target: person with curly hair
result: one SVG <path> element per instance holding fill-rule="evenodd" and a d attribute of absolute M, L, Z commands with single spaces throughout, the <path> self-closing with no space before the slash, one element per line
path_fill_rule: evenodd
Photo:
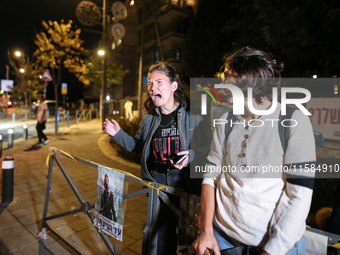
<path fill-rule="evenodd" d="M 211 141 L 210 128 L 204 120 L 203 116 L 190 114 L 188 100 L 182 84 L 176 75 L 176 70 L 170 63 L 160 61 L 150 67 L 148 74 L 147 88 L 148 94 L 144 104 L 147 113 L 143 118 L 136 136 L 133 138 L 126 134 L 115 120 L 105 120 L 104 125 L 105 131 L 118 143 L 131 152 L 137 152 L 142 151 L 141 164 L 141 172 L 142 178 L 173 187 L 179 188 L 185 191 L 196 193 L 193 189 L 194 180 L 189 180 L 189 163 L 196 159 L 206 158 L 208 154 Z M 160 210 L 158 220 L 158 227 L 157 232 L 158 236 L 157 251 L 157 255 L 171 255 L 176 254 L 177 244 L 177 239 L 176 228 L 178 224 L 178 216 L 160 199 Z M 193 130 L 200 125 L 202 125 L 202 131 L 205 135 L 193 138 Z M 186 154 L 186 158 L 180 163 L 176 164 L 177 158 Z M 178 205 L 178 199 L 170 195 L 171 202 Z M 190 148 L 199 148 L 194 150 Z"/>

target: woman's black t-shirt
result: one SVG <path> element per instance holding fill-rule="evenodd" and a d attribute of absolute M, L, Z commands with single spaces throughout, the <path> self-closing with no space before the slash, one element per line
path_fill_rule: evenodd
<path fill-rule="evenodd" d="M 154 134 L 152 138 L 151 146 L 150 161 L 152 161 L 153 165 L 155 169 L 163 167 L 166 165 L 170 165 L 169 159 L 173 159 L 178 152 L 182 150 L 180 143 L 178 126 L 177 119 L 177 109 L 171 113 L 167 115 L 161 113 L 161 122 Z"/>

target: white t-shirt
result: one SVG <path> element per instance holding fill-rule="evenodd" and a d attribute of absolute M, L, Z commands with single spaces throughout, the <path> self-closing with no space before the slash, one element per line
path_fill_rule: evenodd
<path fill-rule="evenodd" d="M 45 102 L 45 101 L 41 103 L 40 104 L 38 108 L 37 115 L 38 122 L 42 117 L 43 121 L 45 121 L 47 120 L 46 116 L 47 106 Z M 45 109 L 45 114 L 44 112 Z"/>
<path fill-rule="evenodd" d="M 313 183 L 314 173 L 289 172 L 291 177 L 286 179 L 281 171 L 270 178 L 263 178 L 261 173 L 239 172 L 242 168 L 248 170 L 247 166 L 252 167 L 268 166 L 267 168 L 311 163 L 316 161 L 315 143 L 310 119 L 297 109 L 290 118 L 298 122 L 297 127 L 291 127 L 285 154 L 283 150 L 278 131 L 278 121 L 265 121 L 272 119 L 279 119 L 280 109 L 280 103 L 276 111 L 269 115 L 259 117 L 265 124 L 261 127 L 245 126 L 241 123 L 234 125 L 225 147 L 225 125 L 217 125 L 215 130 L 208 160 L 211 166 L 232 166 L 238 172 L 211 172 L 204 175 L 203 184 L 208 184 L 216 188 L 216 207 L 214 223 L 229 236 L 242 243 L 254 246 L 263 246 L 269 254 L 284 255 L 303 236 L 305 229 L 305 223 L 310 207 L 312 192 L 312 188 L 301 183 L 299 177 L 304 176 Z M 220 118 L 226 120 L 228 112 Z M 259 123 L 250 123 L 254 126 Z"/>

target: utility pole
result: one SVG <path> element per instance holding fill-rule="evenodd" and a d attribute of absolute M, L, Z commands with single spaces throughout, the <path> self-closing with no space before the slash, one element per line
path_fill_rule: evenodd
<path fill-rule="evenodd" d="M 141 93 L 143 81 L 142 75 L 143 71 L 143 60 L 144 42 L 144 36 L 145 18 L 145 0 L 143 0 L 142 11 L 142 21 L 141 40 L 141 50 L 139 58 L 139 65 L 138 88 L 138 112 L 139 116 L 137 117 L 141 117 L 142 113 L 141 112 L 141 97 L 142 97 Z"/>
<path fill-rule="evenodd" d="M 104 130 L 103 124 L 106 118 L 106 103 L 107 83 L 107 56 L 108 52 L 106 40 L 106 33 L 107 17 L 106 13 L 107 13 L 106 9 L 107 5 L 107 0 L 103 0 L 103 16 L 102 14 L 103 20 L 103 38 L 102 36 L 103 42 L 104 53 L 103 60 L 103 79 L 102 90 L 101 105 L 102 129 Z"/>
<path fill-rule="evenodd" d="M 9 65 L 6 65 L 6 80 L 9 80 Z"/>

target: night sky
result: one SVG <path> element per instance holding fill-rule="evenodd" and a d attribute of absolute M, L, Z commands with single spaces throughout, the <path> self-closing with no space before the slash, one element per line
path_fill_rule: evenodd
<path fill-rule="evenodd" d="M 60 22 L 62 18 L 67 22 L 70 18 L 73 22 L 73 28 L 78 27 L 82 29 L 81 37 L 84 41 L 83 46 L 87 49 L 92 49 L 96 47 L 101 36 L 102 35 L 84 31 L 84 29 L 90 29 L 102 32 L 102 27 L 100 24 L 93 27 L 86 27 L 79 22 L 76 16 L 76 7 L 82 0 L 1 0 L 0 11 L 1 9 L 0 22 L 0 79 L 5 79 L 6 75 L 6 67 L 4 66 L 9 65 L 7 51 L 14 51 L 19 50 L 25 53 L 25 55 L 31 58 L 35 49 L 34 40 L 35 30 L 38 32 L 44 31 L 45 32 L 41 24 L 42 20 L 48 21 L 48 20 Z M 102 1 L 92 0 L 100 7 L 102 7 Z"/>

